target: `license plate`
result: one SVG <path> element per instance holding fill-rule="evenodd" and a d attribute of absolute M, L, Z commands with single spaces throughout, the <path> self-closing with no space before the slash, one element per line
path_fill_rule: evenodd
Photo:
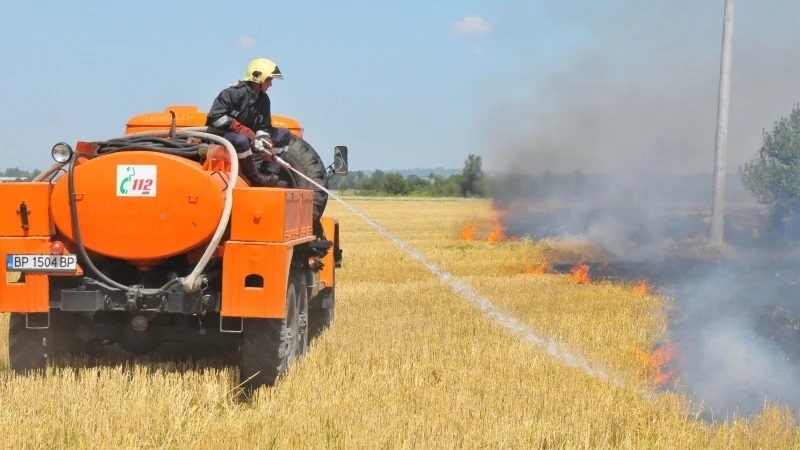
<path fill-rule="evenodd" d="M 73 272 L 77 271 L 77 255 L 58 255 L 36 254 L 9 254 L 7 257 L 7 271 L 32 272 Z"/>

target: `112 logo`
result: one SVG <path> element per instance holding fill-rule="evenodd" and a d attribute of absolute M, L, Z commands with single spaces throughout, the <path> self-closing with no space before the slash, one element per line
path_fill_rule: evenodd
<path fill-rule="evenodd" d="M 157 170 L 155 165 L 117 165 L 117 196 L 136 196 L 155 197 L 157 184 Z"/>

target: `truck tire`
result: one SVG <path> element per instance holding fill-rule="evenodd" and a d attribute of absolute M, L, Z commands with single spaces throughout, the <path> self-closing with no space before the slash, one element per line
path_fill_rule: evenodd
<path fill-rule="evenodd" d="M 46 339 L 48 334 L 46 329 L 30 329 L 26 327 L 26 315 L 23 313 L 10 313 L 8 337 L 9 341 L 9 357 L 11 369 L 19 375 L 25 375 L 31 373 L 43 373 L 46 367 L 47 362 Z"/>
<path fill-rule="evenodd" d="M 75 316 L 57 311 L 51 311 L 49 327 L 45 329 L 30 329 L 26 327 L 26 315 L 22 313 L 10 313 L 10 319 L 8 336 L 9 342 L 9 358 L 12 370 L 21 375 L 28 373 L 43 373 L 48 362 L 54 362 L 64 357 L 78 353 L 81 349 L 81 342 L 74 334 L 77 322 Z"/>
<path fill-rule="evenodd" d="M 240 376 L 245 395 L 249 397 L 261 386 L 274 386 L 278 378 L 285 373 L 290 365 L 305 354 L 308 343 L 307 317 L 308 313 L 308 299 L 305 278 L 293 270 L 288 280 L 286 302 L 286 319 L 245 319 L 242 334 L 240 361 Z"/>
<path fill-rule="evenodd" d="M 313 301 L 314 306 L 309 308 L 309 341 L 313 341 L 319 337 L 321 333 L 331 326 L 333 322 L 335 313 L 335 287 L 332 287 L 328 292 L 322 293 Z M 330 300 L 329 305 L 322 306 L 326 300 Z M 326 298 L 319 298 L 321 297 L 328 297 Z"/>

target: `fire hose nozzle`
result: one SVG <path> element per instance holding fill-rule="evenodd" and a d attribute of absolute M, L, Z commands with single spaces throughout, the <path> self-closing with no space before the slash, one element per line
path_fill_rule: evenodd
<path fill-rule="evenodd" d="M 275 161 L 283 167 L 289 170 L 293 170 L 292 166 L 278 156 L 276 155 L 273 156 L 273 157 Z"/>

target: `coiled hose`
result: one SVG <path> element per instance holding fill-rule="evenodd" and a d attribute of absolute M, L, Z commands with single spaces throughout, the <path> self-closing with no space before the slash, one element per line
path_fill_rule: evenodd
<path fill-rule="evenodd" d="M 168 139 L 155 136 L 148 136 L 128 135 L 123 137 L 97 142 L 98 146 L 95 155 L 101 155 L 115 153 L 123 151 L 148 149 L 157 152 L 188 158 L 200 156 L 200 150 L 208 144 L 189 142 L 189 136 L 179 138 L 175 137 Z"/>
<path fill-rule="evenodd" d="M 95 267 L 88 256 L 82 242 L 80 235 L 75 198 L 74 179 L 73 175 L 75 163 L 81 154 L 76 152 L 68 163 L 69 167 L 67 173 L 72 227 L 79 253 L 84 259 L 88 267 L 92 271 L 107 284 L 116 288 L 146 296 L 160 295 L 179 281 L 186 292 L 193 292 L 201 288 L 204 280 L 201 276 L 220 242 L 229 222 L 232 209 L 232 192 L 235 182 L 227 183 L 224 206 L 217 228 L 206 249 L 194 269 L 188 276 L 171 280 L 161 287 L 153 289 L 140 289 L 134 286 L 127 286 L 108 277 Z M 101 142 L 96 154 L 145 149 L 150 151 L 183 156 L 199 154 L 199 149 L 206 144 L 194 144 L 161 138 L 166 134 L 203 138 L 223 145 L 229 152 L 231 167 L 230 179 L 235 179 L 239 174 L 239 161 L 235 149 L 229 141 L 220 136 L 206 132 L 208 127 L 189 127 L 170 130 L 144 131 Z M 35 178 L 35 181 L 40 181 L 47 177 L 47 173 L 52 173 L 60 169 L 63 165 L 55 165 Z"/>

